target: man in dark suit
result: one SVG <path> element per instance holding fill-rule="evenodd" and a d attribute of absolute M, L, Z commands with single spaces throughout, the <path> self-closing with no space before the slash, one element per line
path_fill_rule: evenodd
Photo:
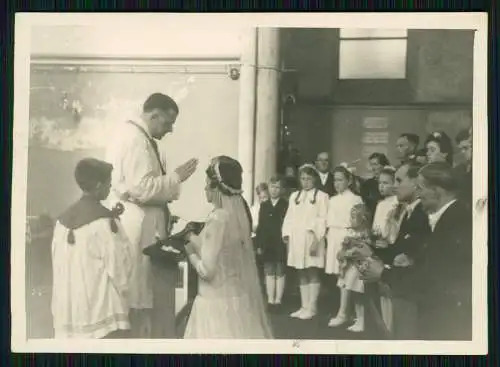
<path fill-rule="evenodd" d="M 463 202 L 457 199 L 457 181 L 452 168 L 444 162 L 433 162 L 421 169 L 418 179 L 419 191 L 423 207 L 428 213 L 432 233 L 428 241 L 424 256 L 421 262 L 420 281 L 421 295 L 419 324 L 420 332 L 420 338 L 426 340 L 472 340 L 472 213 Z"/>
<path fill-rule="evenodd" d="M 388 247 L 381 241 L 377 241 L 376 246 L 381 248 L 376 251 L 386 265 L 382 280 L 388 285 L 391 291 L 393 312 L 392 319 L 392 336 L 398 340 L 407 340 L 416 339 L 418 317 L 417 300 L 413 288 L 416 277 L 414 263 L 419 262 L 426 242 L 430 233 L 430 229 L 428 217 L 418 197 L 417 183 L 418 173 L 421 167 L 418 163 L 413 162 L 402 165 L 395 174 L 395 184 L 398 200 L 402 207 L 398 208 L 400 212 L 395 219 L 401 221 L 399 232 L 394 243 Z"/>
<path fill-rule="evenodd" d="M 330 197 L 336 194 L 336 189 L 335 191 L 334 184 L 333 175 L 330 170 L 330 160 L 328 152 L 319 153 L 315 162 L 315 166 L 318 171 L 320 178 L 319 189 L 329 195 Z"/>
<path fill-rule="evenodd" d="M 397 140 L 396 147 L 399 154 L 399 157 L 401 161 L 401 165 L 407 163 L 411 161 L 415 161 L 417 157 L 416 155 L 420 141 L 420 139 L 418 135 L 410 133 L 405 133 L 400 135 L 400 136 Z"/>
<path fill-rule="evenodd" d="M 456 197 L 456 179 L 453 174 L 453 169 L 445 162 L 433 162 L 422 168 L 417 179 L 418 193 L 424 210 L 428 213 L 431 232 L 420 253 L 415 254 L 412 276 L 414 280 L 411 286 L 418 297 L 418 338 L 424 340 L 472 340 L 472 213 Z M 362 278 L 369 281 L 390 279 L 395 270 L 390 268 L 381 261 L 373 260 L 363 272 Z M 408 264 L 413 262 L 409 255 L 405 260 Z"/>

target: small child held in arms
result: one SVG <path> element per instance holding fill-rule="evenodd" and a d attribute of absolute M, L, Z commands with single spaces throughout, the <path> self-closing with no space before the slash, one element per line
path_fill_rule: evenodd
<path fill-rule="evenodd" d="M 77 165 L 75 172 L 76 181 L 83 193 L 82 197 L 64 212 L 57 222 L 55 227 L 52 245 L 53 283 L 52 309 L 55 333 L 55 338 L 116 338 L 126 336 L 126 330 L 130 330 L 129 309 L 126 296 L 131 268 L 130 244 L 118 219 L 124 207 L 109 210 L 100 203 L 110 195 L 112 165 L 89 157 L 80 161 Z"/>
<path fill-rule="evenodd" d="M 269 200 L 261 203 L 258 220 L 259 224 L 257 228 L 256 238 L 264 265 L 265 278 L 267 298 L 270 305 L 280 305 L 282 300 L 285 287 L 285 269 L 287 252 L 286 245 L 283 241 L 282 236 L 282 228 L 284 220 L 288 207 L 288 201 L 283 197 L 284 193 L 284 188 L 283 179 L 275 176 L 271 178 L 268 185 L 269 193 Z"/>
<path fill-rule="evenodd" d="M 361 275 L 358 269 L 363 266 L 365 261 L 373 256 L 373 251 L 371 246 L 370 231 L 370 216 L 366 205 L 361 203 L 354 206 L 351 211 L 351 227 L 348 234 L 344 239 L 341 250 L 337 253 L 337 258 L 339 262 L 340 271 L 337 285 L 341 290 L 341 301 L 339 309 L 335 318 L 331 320 L 329 326 L 340 326 L 348 321 L 347 315 L 351 304 L 351 298 L 354 298 L 354 307 L 356 316 L 355 323 L 347 329 L 353 332 L 360 332 L 364 331 L 365 323 L 365 314 L 364 305 L 362 297 L 364 293 L 364 282 L 360 278 Z"/>

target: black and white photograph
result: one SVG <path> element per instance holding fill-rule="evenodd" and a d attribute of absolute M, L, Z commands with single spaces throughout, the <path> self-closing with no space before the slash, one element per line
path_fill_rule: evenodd
<path fill-rule="evenodd" d="M 12 236 L 12 349 L 21 352 L 204 353 L 427 354 L 487 354 L 487 220 L 488 216 L 487 15 L 482 13 L 356 14 L 233 14 L 28 13 L 16 15 Z"/>

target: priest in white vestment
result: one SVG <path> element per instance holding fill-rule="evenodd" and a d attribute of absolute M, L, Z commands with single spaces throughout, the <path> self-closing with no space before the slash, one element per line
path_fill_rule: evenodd
<path fill-rule="evenodd" d="M 167 95 L 156 93 L 148 97 L 143 106 L 141 117 L 134 121 L 127 121 L 120 125 L 107 151 L 107 160 L 114 166 L 110 199 L 121 201 L 126 209 L 122 217 L 122 223 L 131 243 L 133 264 L 130 285 L 130 297 L 132 336 L 146 338 L 151 337 L 151 311 L 153 307 L 153 279 L 150 259 L 142 253 L 143 249 L 153 244 L 157 238 L 165 239 L 168 231 L 166 227 L 167 204 L 179 198 L 181 183 L 189 178 L 196 171 L 197 159 L 191 159 L 172 172 L 167 173 L 167 168 L 163 166 L 156 141 L 162 139 L 167 133 L 171 133 L 179 111 L 176 102 Z"/>

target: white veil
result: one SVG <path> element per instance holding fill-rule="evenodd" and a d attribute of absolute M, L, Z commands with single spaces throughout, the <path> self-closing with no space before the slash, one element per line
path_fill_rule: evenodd
<path fill-rule="evenodd" d="M 251 236 L 251 218 L 248 210 L 248 206 L 241 195 L 229 195 L 220 194 L 220 201 L 221 207 L 229 213 L 229 224 L 232 228 L 234 235 L 238 237 L 234 243 L 242 245 L 241 257 L 238 262 L 241 267 L 242 283 L 243 291 L 249 295 L 250 302 L 253 303 L 251 307 L 260 319 L 263 327 L 266 338 L 272 338 L 272 330 L 267 315 L 266 309 L 261 290 L 259 277 L 256 262 L 255 252 Z"/>

